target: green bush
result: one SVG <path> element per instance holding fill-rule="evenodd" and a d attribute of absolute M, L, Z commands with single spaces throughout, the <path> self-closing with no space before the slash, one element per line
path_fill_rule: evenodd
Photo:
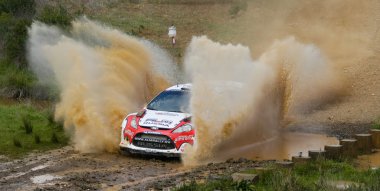
<path fill-rule="evenodd" d="M 0 12 L 0 34 L 3 34 L 1 35 L 0 36 L 0 41 L 3 41 L 5 36 L 5 34 L 7 34 L 9 30 L 8 29 L 9 27 L 12 23 L 12 16 L 9 14 L 5 12 Z"/>
<path fill-rule="evenodd" d="M 13 61 L 18 67 L 23 68 L 27 65 L 26 56 L 26 49 L 25 47 L 27 39 L 27 29 L 31 24 L 32 21 L 27 19 L 14 19 L 11 24 L 8 28 L 8 32 L 5 37 L 4 49 L 6 54 L 6 58 Z"/>
<path fill-rule="evenodd" d="M 16 17 L 30 18 L 34 16 L 35 12 L 35 9 L 36 5 L 34 0 L 0 0 L 0 12 L 10 13 L 11 14 Z"/>
<path fill-rule="evenodd" d="M 66 28 L 70 25 L 73 18 L 63 6 L 56 7 L 52 6 L 45 6 L 42 10 L 40 14 L 37 16 L 37 20 L 38 20 L 47 24 L 53 25 L 57 25 L 61 27 Z"/>
<path fill-rule="evenodd" d="M 31 25 L 35 12 L 35 5 L 34 0 L 0 0 L 0 49 L 3 49 L 5 54 L 0 56 L 7 59 L 12 63 L 21 68 L 26 68 L 27 63 L 26 58 L 26 48 L 25 48 L 27 37 L 27 28 Z"/>
<path fill-rule="evenodd" d="M 379 129 L 380 131 L 380 119 L 377 119 L 376 122 L 375 120 L 371 126 L 372 129 Z"/>

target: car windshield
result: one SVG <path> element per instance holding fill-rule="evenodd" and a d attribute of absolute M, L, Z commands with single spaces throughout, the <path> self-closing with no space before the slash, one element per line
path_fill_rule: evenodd
<path fill-rule="evenodd" d="M 147 109 L 152 110 L 166 111 L 171 112 L 175 112 L 190 113 L 189 105 L 190 97 L 190 92 L 188 91 L 184 91 L 173 90 L 169 91 L 165 91 L 161 93 L 156 97 L 148 104 Z"/>

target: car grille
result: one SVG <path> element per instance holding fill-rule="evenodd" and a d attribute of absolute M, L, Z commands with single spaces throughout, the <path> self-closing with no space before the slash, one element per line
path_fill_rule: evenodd
<path fill-rule="evenodd" d="M 153 127 L 145 126 L 141 126 L 139 127 L 147 129 L 160 130 L 170 130 L 172 129 L 164 128 Z"/>
<path fill-rule="evenodd" d="M 147 148 L 156 149 L 161 149 L 166 150 L 173 149 L 175 148 L 175 144 L 173 142 L 168 136 L 162 135 L 149 134 L 139 133 L 134 137 L 133 142 L 132 142 L 134 146 Z"/>

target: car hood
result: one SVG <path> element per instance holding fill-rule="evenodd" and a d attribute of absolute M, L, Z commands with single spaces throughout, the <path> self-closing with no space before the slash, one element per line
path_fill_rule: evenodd
<path fill-rule="evenodd" d="M 190 117 L 190 114 L 184 113 L 171 112 L 161 111 L 150 110 L 146 109 L 144 116 L 139 120 L 139 124 L 140 126 L 151 127 L 161 128 L 172 129 L 176 127 L 182 120 L 188 117 Z"/>

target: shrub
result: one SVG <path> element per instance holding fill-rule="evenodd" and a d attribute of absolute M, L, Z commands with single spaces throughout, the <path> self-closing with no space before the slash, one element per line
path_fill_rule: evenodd
<path fill-rule="evenodd" d="M 18 147 L 22 147 L 21 143 L 18 139 L 17 140 L 14 136 L 13 141 L 14 146 Z"/>
<path fill-rule="evenodd" d="M 53 25 L 57 25 L 62 27 L 65 28 L 66 28 L 71 25 L 70 24 L 73 19 L 73 18 L 63 6 L 56 7 L 52 6 L 45 6 L 41 12 L 37 17 L 37 21 L 38 20 L 47 24 Z"/>
<path fill-rule="evenodd" d="M 26 57 L 26 50 L 25 46 L 27 38 L 27 28 L 31 25 L 33 17 L 35 13 L 35 4 L 34 0 L 0 0 L 0 40 L 2 43 L 0 48 L 3 48 L 5 58 L 9 60 L 21 68 L 27 66 Z"/>
<path fill-rule="evenodd" d="M 26 68 L 27 63 L 26 58 L 26 49 L 25 47 L 27 39 L 27 29 L 31 24 L 31 20 L 27 19 L 12 19 L 11 21 L 11 25 L 8 25 L 6 30 L 4 29 L 2 30 L 8 31 L 4 34 L 4 50 L 6 57 L 6 59 L 13 61 L 14 64 L 20 68 Z"/>
<path fill-rule="evenodd" d="M 55 125 L 54 114 L 55 113 L 51 110 L 49 110 L 47 116 L 47 120 L 48 118 L 49 125 Z"/>
<path fill-rule="evenodd" d="M 371 126 L 372 129 L 379 129 L 380 131 L 380 119 L 379 119 L 374 122 L 373 123 Z"/>
<path fill-rule="evenodd" d="M 51 142 L 54 143 L 59 143 L 59 141 L 56 133 L 54 132 L 53 131 L 51 138 Z"/>
<path fill-rule="evenodd" d="M 35 134 L 34 139 L 36 144 L 40 144 L 41 143 L 41 139 L 39 135 Z"/>
<path fill-rule="evenodd" d="M 23 127 L 24 129 L 26 134 L 31 134 L 33 131 L 33 127 L 31 122 L 30 119 L 26 118 L 28 117 L 23 117 L 22 121 L 23 123 Z"/>
<path fill-rule="evenodd" d="M 0 0 L 0 12 L 3 12 L 12 14 L 14 16 L 19 17 L 28 18 L 32 17 L 35 13 L 35 7 L 36 5 L 34 0 Z"/>

